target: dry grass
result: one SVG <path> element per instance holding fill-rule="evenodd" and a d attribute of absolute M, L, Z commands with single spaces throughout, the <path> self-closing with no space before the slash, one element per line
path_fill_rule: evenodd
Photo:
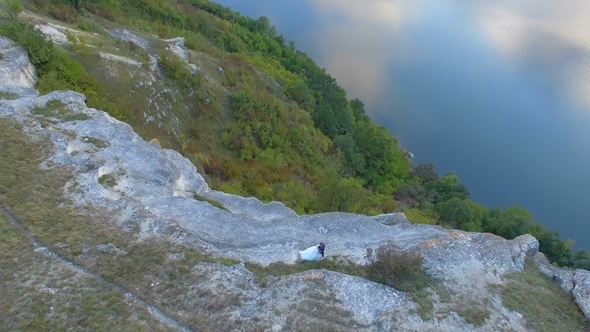
<path fill-rule="evenodd" d="M 369 275 L 367 267 L 362 265 L 357 265 L 350 263 L 340 262 L 336 260 L 328 259 L 324 259 L 322 260 L 313 262 L 305 261 L 298 261 L 294 264 L 287 264 L 283 262 L 272 263 L 267 266 L 262 266 L 254 263 L 246 262 L 245 264 L 246 268 L 254 274 L 258 282 L 264 287 L 268 284 L 265 279 L 268 276 L 273 276 L 278 277 L 302 272 L 314 269 L 322 269 L 339 272 L 345 274 L 359 276 L 367 279 Z"/>
<path fill-rule="evenodd" d="M 21 232 L 7 221 L 4 215 L 0 214 L 0 300 L 0 321 L 4 322 L 2 328 L 6 330 L 63 330 L 74 329 L 84 326 L 92 330 L 127 331 L 169 330 L 153 318 L 147 310 L 132 303 L 119 291 L 90 276 L 82 275 L 63 263 L 43 254 L 34 252 Z M 67 170 L 44 170 L 38 167 L 50 146 L 44 141 L 37 141 L 23 134 L 17 124 L 5 118 L 0 118 L 0 169 L 0 199 L 36 238 L 51 248 L 67 257 L 73 257 L 85 247 L 107 241 L 122 240 L 98 213 L 90 217 L 67 205 L 61 194 L 61 188 L 70 177 Z"/>
<path fill-rule="evenodd" d="M 578 307 L 573 300 L 572 295 L 566 293 L 554 282 L 541 273 L 533 261 L 527 261 L 524 272 L 515 272 L 507 275 L 501 293 L 504 305 L 510 309 L 519 312 L 526 318 L 528 327 L 535 331 L 581 331 L 584 327 L 584 320 L 583 315 Z"/>
<path fill-rule="evenodd" d="M 36 139 L 23 135 L 17 125 L 6 119 L 0 119 L 0 146 L 2 146 L 0 161 L 0 192 L 0 198 L 23 223 L 33 235 L 46 245 L 56 251 L 69 257 L 77 253 L 81 252 L 82 248 L 107 242 L 120 243 L 126 236 L 109 224 L 108 218 L 99 212 L 89 208 L 83 213 L 63 198 L 62 190 L 66 182 L 72 179 L 71 170 L 60 168 L 42 169 L 38 166 L 48 155 L 51 147 L 49 139 Z M 70 250 L 64 250 L 64 243 Z"/>
<path fill-rule="evenodd" d="M 61 262 L 43 254 L 34 252 L 19 229 L 9 223 L 4 214 L 0 213 L 0 294 L 0 319 L 3 331 L 24 331 L 69 330 L 83 327 L 93 330 L 124 331 L 165 331 L 170 330 L 155 320 L 149 312 L 126 299 L 122 293 L 89 276 L 81 274 Z"/>

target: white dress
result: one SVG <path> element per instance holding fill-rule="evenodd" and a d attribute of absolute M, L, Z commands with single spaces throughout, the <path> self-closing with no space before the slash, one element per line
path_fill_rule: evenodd
<path fill-rule="evenodd" d="M 303 260 L 312 261 L 316 261 L 320 260 L 321 256 L 321 255 L 318 250 L 317 246 L 312 246 L 303 251 L 299 251 L 299 255 Z"/>

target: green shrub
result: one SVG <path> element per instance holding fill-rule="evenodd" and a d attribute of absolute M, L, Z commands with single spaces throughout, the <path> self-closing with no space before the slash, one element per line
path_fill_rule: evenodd
<path fill-rule="evenodd" d="M 18 15 L 24 10 L 24 8 L 20 2 L 19 0 L 5 0 L 1 5 L 2 7 L 7 13 L 12 20 L 16 20 Z"/>
<path fill-rule="evenodd" d="M 18 45 L 22 46 L 27 50 L 30 60 L 33 65 L 38 66 L 48 62 L 56 52 L 53 44 L 45 38 L 42 32 L 34 29 L 32 25 L 21 22 L 15 21 L 8 24 L 4 24 L 0 25 L 0 34 L 13 40 Z"/>
<path fill-rule="evenodd" d="M 193 74 L 187 69 L 187 65 L 184 60 L 180 59 L 178 56 L 174 55 L 169 52 L 163 52 L 160 57 L 159 61 L 159 65 L 163 68 L 167 77 L 179 83 L 182 88 L 189 90 L 194 90 L 201 86 L 201 74 L 197 72 L 198 73 Z"/>
<path fill-rule="evenodd" d="M 9 38 L 27 50 L 31 63 L 36 66 L 38 74 L 37 88 L 42 94 L 57 90 L 73 90 L 84 94 L 87 98 L 86 102 L 88 106 L 103 110 L 119 120 L 125 120 L 125 116 L 118 106 L 111 101 L 105 93 L 103 86 L 96 77 L 87 73 L 80 63 L 73 60 L 63 51 L 55 47 L 52 42 L 46 39 L 44 35 L 29 24 L 20 22 L 13 22 L 9 24 L 0 25 L 0 34 Z"/>
<path fill-rule="evenodd" d="M 73 23 L 77 22 L 78 14 L 75 9 L 69 6 L 61 4 L 59 4 L 54 6 L 49 10 L 49 14 L 56 19 L 63 22 L 69 23 Z"/>
<path fill-rule="evenodd" d="M 476 326 L 482 326 L 485 322 L 490 316 L 490 311 L 487 309 L 485 304 L 478 303 L 473 301 L 467 301 L 463 302 L 461 307 L 455 309 L 458 315 L 464 318 L 467 322 Z"/>
<path fill-rule="evenodd" d="M 420 253 L 413 251 L 404 251 L 391 244 L 386 246 L 380 247 L 375 253 L 371 249 L 367 249 L 367 257 L 370 261 L 369 268 L 369 273 L 372 280 L 376 281 L 403 291 L 410 292 L 417 291 L 426 287 L 429 281 L 427 276 L 421 268 L 423 257 Z"/>

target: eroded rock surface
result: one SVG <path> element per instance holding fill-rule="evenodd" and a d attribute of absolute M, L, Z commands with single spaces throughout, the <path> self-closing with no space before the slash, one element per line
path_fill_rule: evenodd
<path fill-rule="evenodd" d="M 0 52 L 1 56 L 0 61 L 0 84 L 10 85 L 25 88 L 33 88 L 36 83 L 37 77 L 36 71 L 33 65 L 29 61 L 28 57 L 25 51 L 20 47 L 15 46 L 13 41 L 4 37 L 0 37 Z"/>
<path fill-rule="evenodd" d="M 575 271 L 574 280 L 574 285 L 573 292 L 574 298 L 576 302 L 586 317 L 590 322 L 590 272 L 585 270 L 579 269 Z"/>
<path fill-rule="evenodd" d="M 131 42 L 143 49 L 147 51 L 153 49 L 153 43 L 149 39 L 141 37 L 126 29 L 107 29 L 105 30 L 111 37 L 127 42 Z"/>
<path fill-rule="evenodd" d="M 117 223 L 126 229 L 137 229 L 139 241 L 153 236 L 169 239 L 179 244 L 196 248 L 211 254 L 264 265 L 276 262 L 295 263 L 299 251 L 321 241 L 325 243 L 327 256 L 343 258 L 359 264 L 367 263 L 367 248 L 375 250 L 384 244 L 393 244 L 403 250 L 418 251 L 424 256 L 423 265 L 427 272 L 454 291 L 450 296 L 456 301 L 481 301 L 491 313 L 482 326 L 471 325 L 450 305 L 439 303 L 445 315 L 424 320 L 415 312 L 418 305 L 403 292 L 359 278 L 328 271 L 316 270 L 269 280 L 269 287 L 262 289 L 242 263 L 229 268 L 215 263 L 195 265 L 195 275 L 207 276 L 187 286 L 190 294 L 201 291 L 218 292 L 221 300 L 226 301 L 237 295 L 240 299 L 240 308 L 227 307 L 219 316 L 229 319 L 246 318 L 277 310 L 291 313 L 280 317 L 267 316 L 260 328 L 278 331 L 299 320 L 303 324 L 306 319 L 319 324 L 325 318 L 309 309 L 310 304 L 323 303 L 342 326 L 342 330 L 413 330 L 451 331 L 526 330 L 526 325 L 521 315 L 505 308 L 497 294 L 489 292 L 488 286 L 502 283 L 501 276 L 507 272 L 523 271 L 526 257 L 535 257 L 545 273 L 556 279 L 560 272 L 543 263 L 538 253 L 539 243 L 533 236 L 524 235 L 510 241 L 491 234 L 465 232 L 428 225 L 413 225 L 401 214 L 391 214 L 373 217 L 347 213 L 328 213 L 306 216 L 300 216 L 280 202 L 265 204 L 254 198 L 245 198 L 211 190 L 193 164 L 176 152 L 145 141 L 134 132 L 130 126 L 111 117 L 107 113 L 86 107 L 83 95 L 70 91 L 54 92 L 40 97 L 29 89 L 14 87 L 22 80 L 11 75 L 0 90 L 14 94 L 14 100 L 0 100 L 0 116 L 9 117 L 21 123 L 27 132 L 49 135 L 54 147 L 53 154 L 40 167 L 73 167 L 75 178 L 64 187 L 64 194 L 80 206 L 88 205 L 99 206 L 112 211 Z M 589 311 L 590 277 L 588 271 L 578 270 L 571 278 L 564 276 L 563 288 L 574 293 L 577 302 L 588 317 Z M 40 114 L 34 110 L 50 106 L 67 108 L 69 116 Z M 104 245 L 91 248 L 84 253 L 90 256 L 95 252 L 103 250 L 118 252 L 116 247 Z M 210 204 L 203 197 L 223 205 L 223 209 Z M 40 122 L 51 120 L 52 126 L 41 126 Z M 179 254 L 170 259 L 184 259 Z"/>

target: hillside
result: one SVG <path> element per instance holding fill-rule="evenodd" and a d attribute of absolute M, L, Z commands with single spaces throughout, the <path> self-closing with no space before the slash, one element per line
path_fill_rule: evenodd
<path fill-rule="evenodd" d="M 0 114 L 2 156 L 0 182 L 2 257 L 2 322 L 5 330 L 60 330 L 82 328 L 115 330 L 252 331 L 332 331 L 425 330 L 448 331 L 531 330 L 535 331 L 582 330 L 585 312 L 589 316 L 590 272 L 583 270 L 570 271 L 553 268 L 538 250 L 539 242 L 528 234 L 509 241 L 491 234 L 462 232 L 429 225 L 412 225 L 400 213 L 370 217 L 345 212 L 300 216 L 279 202 L 265 204 L 254 198 L 244 198 L 210 189 L 195 167 L 178 153 L 141 139 L 130 126 L 84 104 L 84 95 L 71 91 L 57 91 L 40 97 L 27 78 L 35 77 L 23 51 L 3 38 Z M 296 261 L 297 251 L 322 240 L 328 244 L 327 258 L 316 263 Z"/>
<path fill-rule="evenodd" d="M 162 146 L 176 150 L 197 166 L 212 188 L 247 197 L 253 196 L 265 202 L 280 201 L 301 215 L 321 212 L 340 211 L 374 215 L 393 212 L 404 212 L 412 222 L 431 224 L 470 231 L 493 233 L 509 239 L 529 233 L 540 241 L 540 249 L 552 263 L 571 268 L 590 268 L 590 254 L 584 249 L 573 252 L 572 241 L 562 239 L 555 230 L 548 230 L 525 209 L 519 207 L 489 208 L 472 201 L 468 190 L 453 172 L 440 177 L 432 164 L 413 166 L 408 155 L 384 127 L 378 126 L 366 114 L 361 100 L 347 100 L 346 93 L 328 73 L 279 34 L 266 18 L 251 19 L 211 2 L 202 0 L 164 1 L 96 1 L 36 0 L 23 3 L 28 11 L 12 12 L 19 22 L 8 20 L 1 26 L 0 33 L 25 46 L 39 73 L 37 88 L 41 93 L 70 89 L 86 94 L 88 106 L 107 111 L 110 115 L 129 124 L 146 140 L 157 139 Z"/>
<path fill-rule="evenodd" d="M 2 293 L 7 295 L 1 302 L 6 330 L 66 329 L 83 326 L 113 330 L 449 330 L 581 330 L 590 310 L 587 270 L 557 269 L 546 260 L 570 267 L 585 267 L 590 260 L 585 251 L 572 252 L 570 243 L 535 222 L 522 208 L 491 209 L 475 204 L 453 173 L 439 177 L 431 164 L 414 167 L 392 136 L 365 116 L 362 101 L 347 101 L 345 92 L 310 59 L 280 38 L 266 19 L 251 20 L 203 0 L 183 3 L 186 16 L 175 17 L 181 2 L 159 12 L 141 12 L 161 2 L 150 2 L 140 10 L 137 2 L 78 2 L 65 5 L 57 1 L 32 1 L 17 17 L 22 23 L 7 21 L 0 27 L 0 33 L 14 37 L 28 52 L 2 39 L 0 124 L 3 172 L 0 178 Z M 327 259 L 312 263 L 297 262 L 297 252 L 321 241 L 328 243 Z M 193 15 L 200 22 L 196 31 L 187 28 Z M 321 211 L 345 211 L 365 214 L 325 213 Z M 130 11 L 114 18 L 114 9 Z M 486 230 L 514 240 L 479 232 Z M 245 25 L 258 32 L 240 30 Z M 253 43 L 259 33 L 262 44 Z"/>

